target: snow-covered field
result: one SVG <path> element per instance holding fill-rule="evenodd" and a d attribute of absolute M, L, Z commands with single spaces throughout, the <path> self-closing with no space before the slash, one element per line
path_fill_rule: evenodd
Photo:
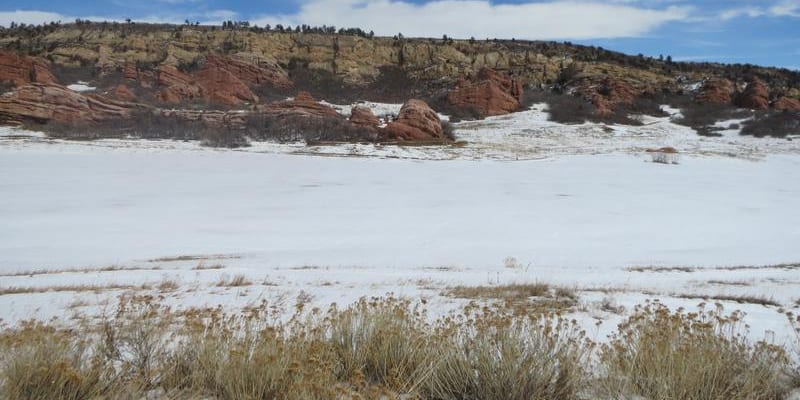
<path fill-rule="evenodd" d="M 348 303 L 362 296 L 392 294 L 426 299 L 434 312 L 448 310 L 461 303 L 440 294 L 453 285 L 491 285 L 538 281 L 578 288 L 581 305 L 575 314 L 593 328 L 595 319 L 607 321 L 597 334 L 601 337 L 625 314 L 609 311 L 609 303 L 629 309 L 651 297 L 675 307 L 697 308 L 703 297 L 754 296 L 775 301 L 779 307 L 721 301 L 727 310 L 745 310 L 754 337 L 788 341 L 789 327 L 782 312 L 799 308 L 800 265 L 773 265 L 800 262 L 800 158 L 797 141 L 733 137 L 702 138 L 664 118 L 648 120 L 644 126 L 558 125 L 547 121 L 542 105 L 527 112 L 457 125 L 457 134 L 467 145 L 411 148 L 393 146 L 351 145 L 316 147 L 259 143 L 245 150 L 214 150 L 183 142 L 119 140 L 64 142 L 9 128 L 0 132 L 0 318 L 7 324 L 30 318 L 68 317 L 74 313 L 96 313 L 120 294 L 132 290 L 157 293 L 178 307 L 223 305 L 234 310 L 264 299 L 290 304 L 298 295 L 312 298 L 316 304 Z M 641 150 L 669 145 L 682 151 L 679 165 L 654 164 Z M 217 286 L 217 282 L 242 274 L 253 284 L 239 287 Z M 160 287 L 165 281 L 178 283 L 176 289 Z M 641 267 L 694 267 L 668 270 Z M 367 157 L 321 157 L 316 155 L 363 156 Z"/>

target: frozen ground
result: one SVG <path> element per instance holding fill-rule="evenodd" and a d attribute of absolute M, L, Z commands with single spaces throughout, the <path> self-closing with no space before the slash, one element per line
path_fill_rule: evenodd
<path fill-rule="evenodd" d="M 540 281 L 577 288 L 582 299 L 577 316 L 593 328 L 595 319 L 606 321 L 596 333 L 601 339 L 634 305 L 655 297 L 674 307 L 694 309 L 703 297 L 753 296 L 775 301 L 777 306 L 722 301 L 726 309 L 747 311 L 752 336 L 788 340 L 790 330 L 782 312 L 799 308 L 800 266 L 771 264 L 800 262 L 800 161 L 794 141 L 732 137 L 701 138 L 670 123 L 668 118 L 649 120 L 644 127 L 562 126 L 545 121 L 541 107 L 525 113 L 458 125 L 458 136 L 470 142 L 465 146 L 418 148 L 357 145 L 314 147 L 260 143 L 246 150 L 210 150 L 185 142 L 117 140 L 86 142 L 56 141 L 13 128 L 0 131 L 0 316 L 11 325 L 25 318 L 67 318 L 74 313 L 97 313 L 122 293 L 133 291 L 156 293 L 178 307 L 223 305 L 234 310 L 264 299 L 291 305 L 298 296 L 312 298 L 315 304 L 347 303 L 366 295 L 393 294 L 428 299 L 433 312 L 443 312 L 460 304 L 440 294 L 453 285 L 488 285 Z M 640 150 L 669 144 L 683 151 L 679 165 L 653 164 Z M 242 274 L 253 284 L 239 287 L 217 286 L 217 282 Z M 641 269 L 637 266 L 695 267 L 676 270 Z M 365 157 L 317 157 L 313 153 Z M 624 307 L 614 313 L 607 305 Z"/>

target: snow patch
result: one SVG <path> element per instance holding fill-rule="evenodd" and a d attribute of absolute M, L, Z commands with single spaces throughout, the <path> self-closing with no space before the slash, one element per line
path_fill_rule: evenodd
<path fill-rule="evenodd" d="M 96 90 L 96 87 L 94 87 L 88 86 L 88 82 L 80 81 L 76 82 L 78 83 L 68 85 L 67 88 L 76 92 L 81 92 L 92 91 Z"/>

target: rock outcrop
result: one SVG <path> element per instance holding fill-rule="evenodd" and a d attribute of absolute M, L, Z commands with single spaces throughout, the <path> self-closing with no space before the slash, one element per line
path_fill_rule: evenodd
<path fill-rule="evenodd" d="M 788 97 L 784 96 L 775 101 L 772 106 L 775 110 L 780 111 L 800 111 L 800 99 Z"/>
<path fill-rule="evenodd" d="M 136 96 L 127 85 L 121 84 L 117 86 L 107 94 L 107 97 L 116 100 L 126 102 L 132 102 L 136 100 Z"/>
<path fill-rule="evenodd" d="M 705 81 L 699 89 L 695 99 L 698 103 L 707 104 L 730 104 L 735 90 L 734 84 L 730 80 L 722 78 L 710 78 Z"/>
<path fill-rule="evenodd" d="M 274 116 L 299 116 L 308 117 L 331 118 L 343 118 L 330 106 L 320 103 L 307 92 L 299 92 L 293 99 L 271 103 L 259 107 L 258 111 Z"/>
<path fill-rule="evenodd" d="M 736 97 L 734 104 L 738 107 L 756 110 L 763 110 L 768 109 L 770 104 L 769 99 L 769 91 L 766 85 L 760 79 L 754 79 L 753 81 L 749 82 L 745 90 Z"/>
<path fill-rule="evenodd" d="M 382 132 L 384 137 L 389 140 L 412 141 L 445 141 L 449 140 L 444 136 L 442 125 L 437 113 L 428 106 L 424 101 L 413 99 L 405 102 L 400 111 L 397 119 L 387 125 Z"/>
<path fill-rule="evenodd" d="M 47 122 L 55 122 L 75 125 L 98 122 L 118 118 L 128 118 L 135 107 L 132 104 L 105 99 L 91 95 L 84 95 L 55 84 L 32 83 L 18 87 L 14 92 L 0 96 L 0 123 L 18 124 L 26 121 Z"/>
<path fill-rule="evenodd" d="M 355 125 L 371 127 L 377 127 L 380 123 L 380 121 L 368 107 L 360 106 L 356 105 L 351 110 L 351 114 L 348 120 Z"/>
<path fill-rule="evenodd" d="M 588 96 L 595 108 L 595 112 L 599 115 L 607 115 L 611 114 L 621 105 L 631 105 L 640 94 L 640 92 L 628 83 L 622 80 L 607 77 L 597 85 L 592 85 L 584 90 L 583 93 Z"/>
<path fill-rule="evenodd" d="M 507 114 L 518 110 L 522 99 L 523 87 L 522 82 L 488 68 L 482 68 L 475 77 L 460 81 L 453 90 L 448 93 L 448 100 L 451 105 L 457 108 L 471 110 L 475 112 L 481 117 L 501 115 Z"/>
<path fill-rule="evenodd" d="M 158 85 L 164 87 L 158 94 L 159 100 L 168 103 L 179 103 L 185 100 L 196 98 L 200 96 L 200 87 L 195 85 L 191 76 L 178 70 L 174 65 L 162 65 L 157 68 L 155 78 Z"/>
<path fill-rule="evenodd" d="M 10 82 L 17 86 L 33 83 L 51 84 L 56 83 L 56 79 L 50 71 L 50 66 L 48 61 L 37 57 L 22 56 L 14 52 L 0 50 L 0 82 Z"/>
<path fill-rule="evenodd" d="M 173 65 L 168 64 L 159 66 L 157 72 L 157 83 L 164 88 L 159 94 L 159 99 L 168 103 L 179 103 L 186 100 L 200 99 L 215 103 L 233 106 L 248 103 L 257 103 L 260 99 L 251 91 L 251 86 L 270 85 L 268 86 L 284 89 L 290 88 L 292 84 L 288 77 L 279 67 L 268 64 L 264 66 L 235 57 L 230 57 L 211 54 L 204 59 L 201 69 L 193 73 L 183 72 Z M 130 68 L 126 67 L 125 77 L 133 76 Z"/>

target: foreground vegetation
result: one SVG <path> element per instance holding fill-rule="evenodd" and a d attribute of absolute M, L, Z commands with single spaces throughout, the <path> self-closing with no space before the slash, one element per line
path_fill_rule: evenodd
<path fill-rule="evenodd" d="M 237 315 L 227 315 L 220 309 L 174 312 L 146 296 L 122 299 L 115 313 L 68 329 L 32 322 L 0 334 L 0 399 L 186 398 L 251 399 L 411 398 L 416 399 L 613 399 L 632 398 L 665 399 L 782 399 L 797 381 L 797 367 L 786 349 L 767 343 L 751 343 L 745 337 L 740 313 L 724 314 L 721 309 L 696 313 L 673 312 L 656 302 L 637 309 L 606 345 L 594 344 L 576 322 L 555 313 L 538 311 L 522 316 L 503 304 L 489 307 L 471 303 L 461 311 L 431 322 L 421 305 L 398 299 L 364 299 L 345 309 L 307 310 L 301 302 L 289 318 L 282 310 L 264 303 Z"/>

